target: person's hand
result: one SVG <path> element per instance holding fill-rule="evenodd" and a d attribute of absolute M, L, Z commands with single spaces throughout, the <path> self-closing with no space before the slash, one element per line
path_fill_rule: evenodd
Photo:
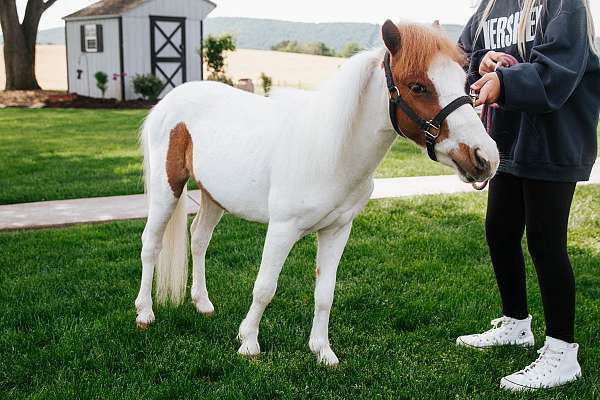
<path fill-rule="evenodd" d="M 477 93 L 478 93 L 478 97 L 475 102 L 473 106 L 477 107 L 484 104 L 493 104 L 497 102 L 501 94 L 501 83 L 499 78 L 496 72 L 486 73 L 480 80 L 471 85 L 471 89 Z"/>
<path fill-rule="evenodd" d="M 488 51 L 482 60 L 479 67 L 479 75 L 483 76 L 488 73 L 495 72 L 497 64 L 501 57 L 506 54 L 502 52 Z"/>

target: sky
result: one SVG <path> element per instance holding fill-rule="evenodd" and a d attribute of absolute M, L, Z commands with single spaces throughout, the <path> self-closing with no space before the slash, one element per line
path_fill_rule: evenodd
<path fill-rule="evenodd" d="M 472 5 L 475 0 L 419 0 L 415 1 L 401 0 L 392 1 L 386 0 L 353 1 L 343 0 L 303 0 L 299 1 L 271 0 L 213 0 L 218 6 L 209 16 L 247 17 L 264 18 L 303 22 L 359 22 L 382 23 L 388 18 L 395 21 L 406 20 L 421 22 L 431 22 L 437 18 L 443 23 L 465 24 L 468 19 L 473 12 Z M 44 29 L 63 26 L 62 17 L 95 2 L 97 0 L 57 0 L 57 2 L 45 12 L 40 23 L 40 29 Z M 597 32 L 600 32 L 600 0 L 590 0 L 592 11 L 597 27 Z M 27 0 L 16 0 L 22 17 Z"/>

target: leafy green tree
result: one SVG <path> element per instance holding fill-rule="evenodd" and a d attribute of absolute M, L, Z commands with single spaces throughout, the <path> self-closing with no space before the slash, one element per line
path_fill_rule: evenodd
<path fill-rule="evenodd" d="M 236 48 L 235 40 L 231 34 L 224 34 L 220 36 L 209 35 L 203 42 L 204 52 L 202 56 L 206 62 L 209 73 L 208 79 L 219 81 L 232 85 L 232 80 L 225 75 L 225 57 L 224 52 L 229 51 L 234 51 Z"/>
<path fill-rule="evenodd" d="M 350 42 L 345 45 L 340 54 L 341 57 L 349 58 L 360 52 L 364 50 L 358 43 L 354 42 Z"/>
<path fill-rule="evenodd" d="M 97 88 L 101 91 L 103 99 L 105 97 L 105 93 L 108 87 L 108 75 L 105 73 L 101 71 L 97 71 L 94 76 L 96 80 L 96 84 Z"/>

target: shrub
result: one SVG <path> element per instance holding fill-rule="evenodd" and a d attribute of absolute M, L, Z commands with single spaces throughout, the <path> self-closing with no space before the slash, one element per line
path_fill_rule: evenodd
<path fill-rule="evenodd" d="M 105 73 L 101 71 L 97 71 L 94 76 L 96 80 L 96 84 L 97 88 L 101 91 L 103 99 L 105 97 L 105 93 L 108 87 L 108 75 Z"/>
<path fill-rule="evenodd" d="M 201 55 L 206 63 L 209 74 L 207 78 L 209 80 L 219 81 L 233 86 L 233 82 L 225 73 L 225 57 L 223 53 L 226 51 L 234 51 L 236 48 L 235 40 L 231 34 L 223 34 L 225 35 L 217 36 L 210 35 L 203 41 L 204 49 L 204 53 Z"/>
<path fill-rule="evenodd" d="M 261 85 L 265 96 L 269 96 L 272 86 L 272 78 L 263 72 L 260 76 Z"/>
<path fill-rule="evenodd" d="M 341 58 L 342 57 L 348 58 L 353 56 L 363 50 L 364 50 L 358 43 L 354 42 L 349 42 L 351 43 L 346 44 L 344 48 L 342 50 L 340 54 Z"/>
<path fill-rule="evenodd" d="M 135 94 L 140 94 L 143 98 L 152 101 L 156 101 L 162 90 L 164 86 L 163 82 L 159 78 L 151 74 L 141 75 L 137 74 L 139 75 L 135 75 L 132 81 L 133 86 Z"/>

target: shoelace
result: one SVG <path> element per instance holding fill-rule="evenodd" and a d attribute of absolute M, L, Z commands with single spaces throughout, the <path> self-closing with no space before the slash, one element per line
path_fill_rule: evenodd
<path fill-rule="evenodd" d="M 553 350 L 546 344 L 536 352 L 541 355 L 536 360 L 522 370 L 517 373 L 522 374 L 528 374 L 530 379 L 538 379 L 543 376 L 546 376 L 546 373 L 550 373 L 553 369 L 558 368 L 558 365 L 561 361 L 563 352 Z"/>
<path fill-rule="evenodd" d="M 510 320 L 504 316 L 503 317 L 497 318 L 491 321 L 491 324 L 493 328 L 487 331 L 480 334 L 480 339 L 487 340 L 491 339 L 492 338 L 497 334 L 499 330 L 503 330 L 509 326 L 506 324 L 510 322 Z"/>

